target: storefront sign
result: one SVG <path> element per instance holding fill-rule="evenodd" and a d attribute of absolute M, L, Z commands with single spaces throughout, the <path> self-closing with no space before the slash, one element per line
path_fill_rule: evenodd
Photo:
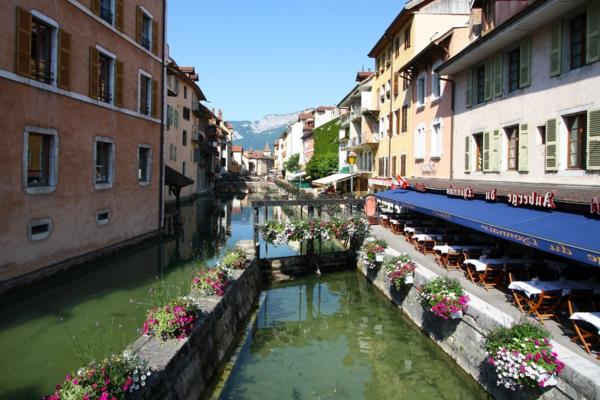
<path fill-rule="evenodd" d="M 545 195 L 539 194 L 536 192 L 531 192 L 530 194 L 514 193 L 509 193 L 507 194 L 509 204 L 511 204 L 516 207 L 523 205 L 528 205 L 537 207 L 555 209 L 556 207 L 554 200 L 555 192 L 547 192 Z"/>
<path fill-rule="evenodd" d="M 590 206 L 590 213 L 592 214 L 596 214 L 600 215 L 600 198 L 598 197 L 594 197 L 591 199 Z"/>
<path fill-rule="evenodd" d="M 449 196 L 458 197 L 462 197 L 465 199 L 473 199 L 474 197 L 474 192 L 472 188 L 471 187 L 461 188 L 454 187 L 451 185 L 448 189 L 447 187 L 446 194 Z"/>
<path fill-rule="evenodd" d="M 414 186 L 414 190 L 417 191 L 425 193 L 427 190 L 425 184 L 421 183 L 416 183 Z"/>
<path fill-rule="evenodd" d="M 494 190 L 485 193 L 485 197 L 486 201 L 496 201 L 497 199 L 497 189 L 492 189 Z"/>

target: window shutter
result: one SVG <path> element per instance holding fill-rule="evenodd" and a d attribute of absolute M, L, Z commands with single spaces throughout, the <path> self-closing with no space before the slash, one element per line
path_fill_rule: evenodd
<path fill-rule="evenodd" d="M 99 15 L 100 15 L 100 0 L 92 0 L 91 3 L 91 10 L 94 14 Z"/>
<path fill-rule="evenodd" d="M 115 105 L 121 107 L 123 106 L 123 62 L 117 60 L 115 64 L 116 64 L 116 68 L 115 91 Z"/>
<path fill-rule="evenodd" d="M 494 130 L 492 135 L 490 149 L 491 153 L 490 154 L 490 170 L 496 172 L 500 170 L 500 130 Z"/>
<path fill-rule="evenodd" d="M 116 16 L 115 21 L 115 25 L 118 30 L 122 32 L 124 31 L 124 17 L 123 15 L 124 11 L 124 7 L 123 0 L 115 0 L 115 12 Z"/>
<path fill-rule="evenodd" d="M 522 88 L 529 86 L 531 83 L 531 38 L 527 37 L 522 40 L 520 44 L 520 66 L 519 83 L 519 87 Z"/>
<path fill-rule="evenodd" d="M 467 77 L 465 87 L 465 107 L 468 108 L 472 106 L 472 82 L 473 78 L 472 75 L 472 71 L 470 68 L 467 72 Z"/>
<path fill-rule="evenodd" d="M 546 135 L 545 158 L 545 169 L 548 171 L 558 171 L 558 148 L 557 125 L 557 119 L 553 119 L 546 122 Z"/>
<path fill-rule="evenodd" d="M 521 124 L 519 131 L 519 137 L 518 160 L 518 170 L 523 172 L 528 171 L 528 124 Z"/>
<path fill-rule="evenodd" d="M 494 56 L 494 96 L 498 97 L 503 95 L 503 58 L 501 52 Z"/>
<path fill-rule="evenodd" d="M 70 90 L 70 63 L 71 35 L 63 30 L 59 30 L 58 39 L 59 43 L 58 60 L 58 76 L 57 83 L 59 88 L 66 90 Z"/>
<path fill-rule="evenodd" d="M 488 131 L 483 133 L 483 170 L 486 171 L 490 171 L 490 132 Z"/>
<path fill-rule="evenodd" d="M 588 129 L 587 136 L 587 170 L 600 170 L 600 109 L 588 111 L 588 121 L 587 125 Z"/>
<path fill-rule="evenodd" d="M 487 101 L 491 100 L 493 87 L 492 85 L 493 83 L 492 79 L 493 75 L 493 58 L 488 58 L 490 59 L 486 60 L 485 67 L 485 79 L 484 88 L 485 100 Z"/>
<path fill-rule="evenodd" d="M 160 54 L 159 53 L 158 48 L 159 50 L 159 26 L 158 22 L 153 20 L 152 23 L 152 53 L 156 55 Z"/>
<path fill-rule="evenodd" d="M 136 6 L 136 34 L 135 38 L 137 43 L 141 44 L 142 40 L 142 30 L 143 16 L 143 12 L 140 6 Z"/>
<path fill-rule="evenodd" d="M 468 134 L 466 138 L 465 136 L 465 172 L 468 173 L 470 172 L 470 163 L 471 165 L 470 158 L 470 137 Z"/>
<path fill-rule="evenodd" d="M 99 79 L 99 53 L 94 47 L 90 47 L 89 73 L 89 96 L 94 99 L 98 99 Z"/>
<path fill-rule="evenodd" d="M 158 111 L 159 106 L 158 101 L 158 87 L 157 80 L 152 80 L 151 104 L 151 111 L 152 117 L 157 118 L 159 118 Z"/>
<path fill-rule="evenodd" d="M 31 14 L 27 11 L 20 7 L 17 7 L 16 36 L 16 73 L 22 76 L 30 77 L 31 40 Z"/>
<path fill-rule="evenodd" d="M 586 62 L 591 63 L 600 60 L 600 2 L 596 2 L 589 5 L 587 11 L 587 19 L 586 28 L 587 32 L 586 49 Z"/>
<path fill-rule="evenodd" d="M 551 40 L 550 57 L 550 77 L 558 76 L 561 72 L 562 56 L 561 46 L 562 48 L 562 25 L 560 21 L 557 21 L 552 28 Z"/>

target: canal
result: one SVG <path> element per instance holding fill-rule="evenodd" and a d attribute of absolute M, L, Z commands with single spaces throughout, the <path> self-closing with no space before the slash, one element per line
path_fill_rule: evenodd
<path fill-rule="evenodd" d="M 401 399 L 405 400 L 442 399 L 454 400 L 473 399 L 488 399 L 487 395 L 476 382 L 457 367 L 430 339 L 423 334 L 355 270 L 308 278 L 281 286 L 276 286 L 263 293 L 263 300 L 255 321 L 233 365 L 225 369 L 232 371 L 218 388 L 214 397 L 222 399 Z"/>

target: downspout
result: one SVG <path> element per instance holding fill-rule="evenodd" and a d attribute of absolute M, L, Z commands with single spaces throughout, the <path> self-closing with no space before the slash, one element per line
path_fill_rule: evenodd
<path fill-rule="evenodd" d="M 388 174 L 391 179 L 391 163 L 392 160 L 391 155 L 391 141 L 393 134 L 393 112 L 394 90 L 393 92 L 394 84 L 394 62 L 393 64 L 394 58 L 393 39 L 392 37 L 390 42 L 391 48 L 391 64 L 390 68 L 391 72 L 390 87 L 390 112 L 388 117 L 389 119 L 388 147 Z"/>
<path fill-rule="evenodd" d="M 163 229 L 164 211 L 164 176 L 165 172 L 164 153 L 164 127 L 165 85 L 166 63 L 166 56 L 165 52 L 166 46 L 166 0 L 163 0 L 162 43 L 161 86 L 162 91 L 161 96 L 160 109 L 161 114 L 160 137 L 160 144 L 159 181 L 159 202 L 158 229 L 161 233 Z"/>
<path fill-rule="evenodd" d="M 451 106 L 450 137 L 450 180 L 453 180 L 454 170 L 453 166 L 454 144 L 454 121 L 455 99 L 455 84 L 454 80 L 444 78 L 440 76 L 439 78 L 441 81 L 445 81 L 450 83 L 452 87 L 451 96 Z"/>

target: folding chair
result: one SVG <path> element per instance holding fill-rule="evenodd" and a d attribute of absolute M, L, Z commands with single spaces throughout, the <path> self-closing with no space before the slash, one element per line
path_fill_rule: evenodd
<path fill-rule="evenodd" d="M 502 267 L 498 266 L 493 267 L 488 265 L 485 271 L 480 275 L 479 279 L 479 283 L 481 283 L 487 292 L 489 287 L 497 287 L 503 275 L 503 271 Z"/>
<path fill-rule="evenodd" d="M 418 242 L 418 251 L 419 251 L 423 254 L 431 254 L 436 252 L 432 249 L 435 245 L 435 241 L 431 240 L 424 240 L 420 242 Z"/>
<path fill-rule="evenodd" d="M 527 280 L 527 271 L 521 268 L 510 266 L 505 266 L 505 272 L 508 277 L 508 282 L 509 284 L 515 281 L 523 281 Z M 528 302 L 528 300 L 526 296 L 520 292 L 515 290 L 511 290 L 512 299 L 513 304 L 517 306 L 522 314 L 525 314 Z"/>
<path fill-rule="evenodd" d="M 445 265 L 446 269 L 450 270 L 452 269 L 459 270 L 461 269 L 462 259 L 462 254 L 457 252 L 449 252 L 446 258 L 446 262 Z"/>
<path fill-rule="evenodd" d="M 562 293 L 560 290 L 547 292 L 542 290 L 541 294 L 533 299 L 528 299 L 529 313 L 533 315 L 544 325 L 544 319 L 554 318 L 558 322 L 559 318 L 557 311 L 561 304 L 562 300 Z"/>
<path fill-rule="evenodd" d="M 572 325 L 576 335 L 570 339 L 573 342 L 580 342 L 588 353 L 592 355 L 591 348 L 594 343 L 598 342 L 599 338 L 597 331 L 592 325 L 584 321 L 576 320 L 571 320 Z M 577 312 L 582 312 L 593 311 L 593 308 L 590 303 L 584 298 L 583 299 L 584 293 L 578 294 L 571 293 L 567 302 L 567 307 L 569 315 L 570 316 Z M 590 290 L 587 300 L 591 299 L 592 292 Z"/>

